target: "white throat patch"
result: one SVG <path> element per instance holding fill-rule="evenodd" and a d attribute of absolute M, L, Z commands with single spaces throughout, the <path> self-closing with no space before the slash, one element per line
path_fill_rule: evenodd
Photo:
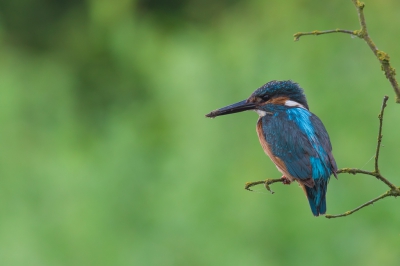
<path fill-rule="evenodd" d="M 304 106 L 299 103 L 295 101 L 294 101 L 289 100 L 285 101 L 285 106 L 294 107 L 299 107 L 305 109 L 306 109 Z"/>
<path fill-rule="evenodd" d="M 262 117 L 266 115 L 268 113 L 265 111 L 256 109 L 255 112 L 257 112 L 260 117 Z"/>

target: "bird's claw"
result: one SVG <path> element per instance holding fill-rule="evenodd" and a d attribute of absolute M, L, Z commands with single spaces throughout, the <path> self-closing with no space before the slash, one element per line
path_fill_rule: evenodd
<path fill-rule="evenodd" d="M 287 177 L 283 176 L 281 178 L 283 184 L 288 185 L 292 184 L 291 183 L 291 182 Z"/>

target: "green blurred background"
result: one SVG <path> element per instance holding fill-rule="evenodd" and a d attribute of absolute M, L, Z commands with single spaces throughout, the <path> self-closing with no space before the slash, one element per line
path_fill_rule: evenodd
<path fill-rule="evenodd" d="M 400 265 L 400 208 L 398 199 L 388 198 L 349 217 L 331 220 L 313 217 L 302 191 L 295 183 L 290 186 L 273 185 L 274 196 L 259 186 L 254 194 L 243 189 L 245 182 L 280 177 L 279 173 L 261 149 L 255 131 L 256 113 L 248 112 L 211 120 L 204 117 L 209 111 L 246 98 L 254 89 L 271 80 L 293 79 L 305 89 L 311 109 L 322 119 L 330 134 L 338 166 L 372 169 L 378 126 L 377 116 L 384 94 L 391 96 L 385 117 L 381 172 L 399 186 L 399 106 L 394 103 L 394 94 L 375 57 L 363 41 L 344 34 L 304 37 L 298 42 L 292 42 L 294 32 L 342 28 L 359 29 L 356 11 L 351 1 L 282 0 L 175 0 L 169 1 L 155 0 L 81 1 L 19 0 L 0 2 L 0 174 L 0 265 Z M 379 48 L 389 53 L 394 67 L 400 67 L 399 28 L 399 0 L 367 1 L 365 11 L 370 33 Z M 328 196 L 328 213 L 335 214 L 349 210 L 385 192 L 385 185 L 367 176 L 340 175 L 338 180 L 331 180 Z"/>

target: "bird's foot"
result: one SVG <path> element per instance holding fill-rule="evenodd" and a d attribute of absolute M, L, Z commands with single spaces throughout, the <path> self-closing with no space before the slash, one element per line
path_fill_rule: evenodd
<path fill-rule="evenodd" d="M 291 183 L 291 182 L 287 177 L 283 176 L 281 178 L 283 184 L 288 185 L 292 184 Z"/>

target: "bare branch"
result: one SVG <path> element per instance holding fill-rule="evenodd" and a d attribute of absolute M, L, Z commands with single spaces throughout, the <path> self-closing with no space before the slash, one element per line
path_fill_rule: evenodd
<path fill-rule="evenodd" d="M 342 214 L 334 215 L 325 215 L 325 217 L 329 219 L 333 218 L 337 218 L 346 216 L 350 215 L 359 210 L 365 207 L 373 204 L 373 203 L 382 199 L 389 196 L 394 196 L 390 194 L 391 190 L 390 190 L 388 191 L 382 195 L 374 199 L 369 201 L 354 209 L 350 211 L 348 211 Z"/>
<path fill-rule="evenodd" d="M 379 123 L 378 139 L 377 144 L 375 159 L 375 172 L 379 174 L 379 156 L 382 138 L 382 130 L 383 120 L 384 110 L 387 104 L 388 96 L 385 96 L 383 100 L 383 101 L 380 114 L 378 115 Z"/>
<path fill-rule="evenodd" d="M 357 35 L 357 32 L 355 31 L 339 29 L 334 29 L 336 30 L 332 30 L 320 31 L 316 30 L 311 32 L 299 32 L 294 34 L 294 40 L 297 41 L 299 40 L 301 36 L 310 35 L 319 35 L 333 33 L 343 33 L 350 34 L 354 36 Z"/>
<path fill-rule="evenodd" d="M 374 203 L 375 202 L 389 196 L 393 196 L 395 197 L 400 196 L 400 188 L 398 188 L 384 177 L 380 174 L 379 165 L 379 158 L 380 150 L 382 139 L 382 131 L 384 111 L 387 105 L 387 102 L 389 97 L 385 96 L 382 103 L 381 110 L 378 116 L 379 122 L 379 128 L 378 133 L 377 146 L 375 156 L 375 167 L 374 171 L 367 171 L 359 169 L 351 168 L 344 168 L 337 171 L 337 174 L 343 173 L 356 174 L 362 174 L 374 176 L 381 181 L 387 185 L 390 189 L 384 194 L 370 201 L 369 201 L 355 209 L 338 215 L 326 215 L 325 218 L 335 218 L 342 217 L 350 215 L 359 210 Z"/>
<path fill-rule="evenodd" d="M 374 176 L 378 179 L 383 182 L 391 189 L 396 189 L 396 186 L 393 184 L 380 174 L 379 165 L 379 157 L 381 144 L 383 136 L 382 133 L 383 121 L 384 111 L 387 105 L 387 102 L 389 98 L 388 96 L 385 96 L 382 103 L 381 110 L 378 116 L 379 122 L 379 126 L 377 142 L 377 146 L 375 156 L 375 167 L 374 171 L 368 171 L 360 169 L 354 168 L 343 168 L 338 170 L 336 174 L 346 173 L 355 175 L 356 174 L 362 174 Z"/>
<path fill-rule="evenodd" d="M 395 69 L 391 66 L 390 62 L 390 58 L 388 54 L 378 49 L 370 37 L 368 33 L 366 22 L 363 9 L 364 11 L 365 4 L 357 0 L 352 0 L 357 10 L 360 25 L 362 29 L 353 31 L 349 30 L 344 30 L 340 29 L 323 31 L 304 32 L 299 32 L 294 35 L 294 40 L 298 41 L 301 36 L 306 35 L 318 35 L 332 33 L 344 33 L 353 35 L 358 37 L 364 40 L 368 45 L 375 55 L 379 61 L 387 79 L 388 79 L 391 84 L 396 95 L 396 102 L 400 104 L 400 89 L 397 81 L 395 77 L 396 73 Z"/>
<path fill-rule="evenodd" d="M 275 183 L 280 182 L 284 183 L 286 179 L 280 178 L 276 179 L 267 179 L 263 181 L 261 181 L 247 182 L 245 185 L 245 189 L 249 191 L 254 191 L 250 189 L 250 187 L 261 184 L 264 184 L 265 188 L 272 194 L 276 193 L 270 189 L 269 185 Z"/>

